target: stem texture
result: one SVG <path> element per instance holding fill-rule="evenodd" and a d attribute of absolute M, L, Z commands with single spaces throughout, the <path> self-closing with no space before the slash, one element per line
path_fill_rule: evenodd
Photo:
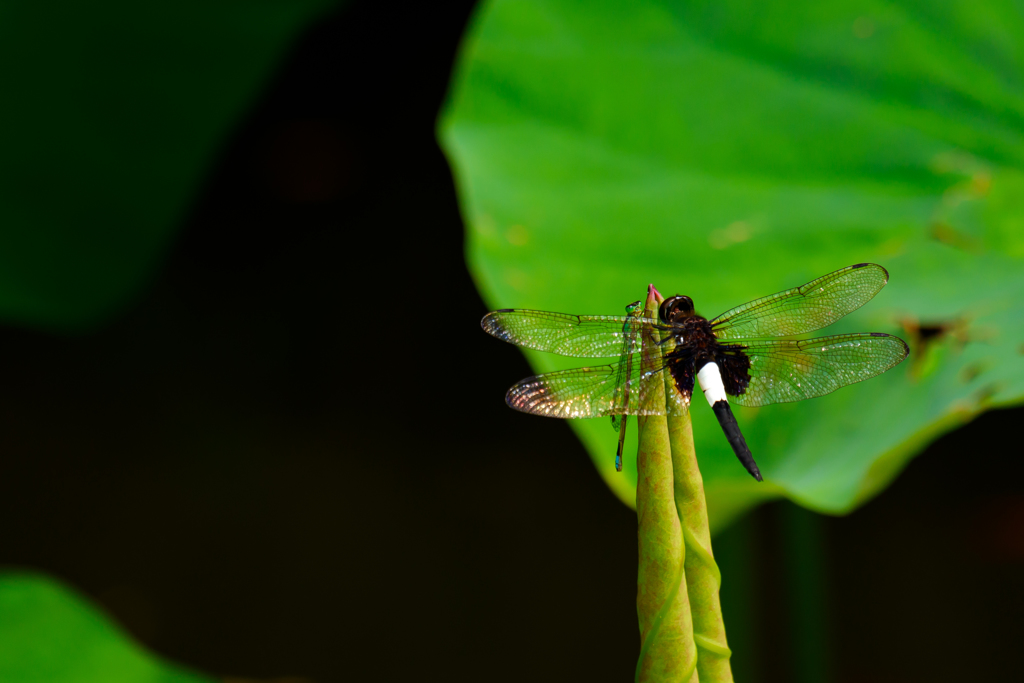
<path fill-rule="evenodd" d="M 731 652 L 727 643 L 719 596 L 721 575 L 713 556 L 704 489 L 695 453 L 690 415 L 680 416 L 668 416 L 668 423 L 673 466 L 675 503 L 679 516 L 684 537 L 685 555 L 684 568 L 693 626 L 693 636 L 697 650 L 697 672 L 701 683 L 729 683 L 733 681 L 730 663 Z M 667 382 L 671 382 L 671 377 L 665 372 Z M 675 389 L 666 385 L 666 390 Z"/>
<path fill-rule="evenodd" d="M 697 683 L 697 654 L 684 569 L 685 549 L 682 526 L 677 512 L 673 482 L 673 462 L 667 416 L 650 415 L 638 417 L 639 433 L 637 501 L 639 562 L 637 606 L 641 637 L 641 651 L 635 679 L 645 683 Z M 661 347 L 652 340 L 658 338 L 656 329 L 644 329 L 641 372 L 648 372 L 661 358 Z M 641 400 L 652 405 L 665 405 L 665 388 L 663 382 L 653 381 Z M 657 303 L 653 290 L 648 295 L 645 317 L 657 317 Z"/>
<path fill-rule="evenodd" d="M 713 557 L 703 483 L 695 453 L 690 416 L 688 411 L 680 415 L 639 417 L 639 431 L 637 504 L 639 532 L 638 612 L 642 645 L 636 680 L 645 682 L 732 683 L 733 679 L 719 596 L 721 576 Z M 653 405 L 668 405 L 667 397 L 676 390 L 671 374 L 663 370 L 660 383 L 654 378 L 643 399 Z M 661 338 L 658 330 L 644 330 L 642 372 L 658 366 L 663 347 L 653 342 Z M 648 296 L 644 317 L 655 318 L 662 299 L 653 288 Z"/>

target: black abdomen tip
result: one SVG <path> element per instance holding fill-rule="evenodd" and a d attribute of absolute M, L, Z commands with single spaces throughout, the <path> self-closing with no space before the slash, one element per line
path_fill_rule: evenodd
<path fill-rule="evenodd" d="M 721 400 L 714 403 L 712 408 L 734 452 L 747 471 L 759 482 L 763 481 L 760 471 L 732 413 L 729 404 L 726 400 Z"/>

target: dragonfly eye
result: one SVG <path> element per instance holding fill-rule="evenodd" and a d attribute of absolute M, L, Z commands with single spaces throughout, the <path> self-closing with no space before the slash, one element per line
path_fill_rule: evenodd
<path fill-rule="evenodd" d="M 689 296 L 677 295 L 664 300 L 659 309 L 659 315 L 662 321 L 669 323 L 677 321 L 692 315 L 694 311 L 693 301 Z"/>

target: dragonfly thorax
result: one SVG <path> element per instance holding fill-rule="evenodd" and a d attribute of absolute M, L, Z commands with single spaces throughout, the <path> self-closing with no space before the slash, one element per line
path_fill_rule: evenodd
<path fill-rule="evenodd" d="M 692 314 L 674 323 L 671 332 L 676 342 L 674 348 L 668 353 L 669 357 L 678 360 L 691 360 L 698 365 L 715 360 L 719 346 L 719 342 L 715 336 L 711 323 L 701 316 Z"/>
<path fill-rule="evenodd" d="M 675 346 L 665 354 L 665 362 L 681 395 L 688 399 L 692 392 L 697 371 L 707 363 L 716 361 L 718 342 L 713 333 L 711 325 L 705 318 L 692 313 L 688 316 L 672 323 L 671 334 L 675 340 Z"/>

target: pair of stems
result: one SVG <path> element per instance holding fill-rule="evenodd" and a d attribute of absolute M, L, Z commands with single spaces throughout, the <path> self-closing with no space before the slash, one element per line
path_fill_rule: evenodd
<path fill-rule="evenodd" d="M 636 681 L 646 683 L 724 683 L 733 681 L 719 597 L 721 575 L 713 558 L 704 489 L 695 454 L 691 424 L 688 409 L 672 415 L 650 415 L 638 417 L 639 438 L 637 500 L 639 560 L 637 606 L 641 637 L 641 652 L 636 671 Z M 642 400 L 661 406 L 671 404 L 665 400 L 676 391 L 670 372 L 657 373 Z M 662 351 L 659 330 L 643 329 L 642 372 L 658 366 Z M 655 319 L 663 297 L 651 286 L 646 301 L 644 318 Z"/>

